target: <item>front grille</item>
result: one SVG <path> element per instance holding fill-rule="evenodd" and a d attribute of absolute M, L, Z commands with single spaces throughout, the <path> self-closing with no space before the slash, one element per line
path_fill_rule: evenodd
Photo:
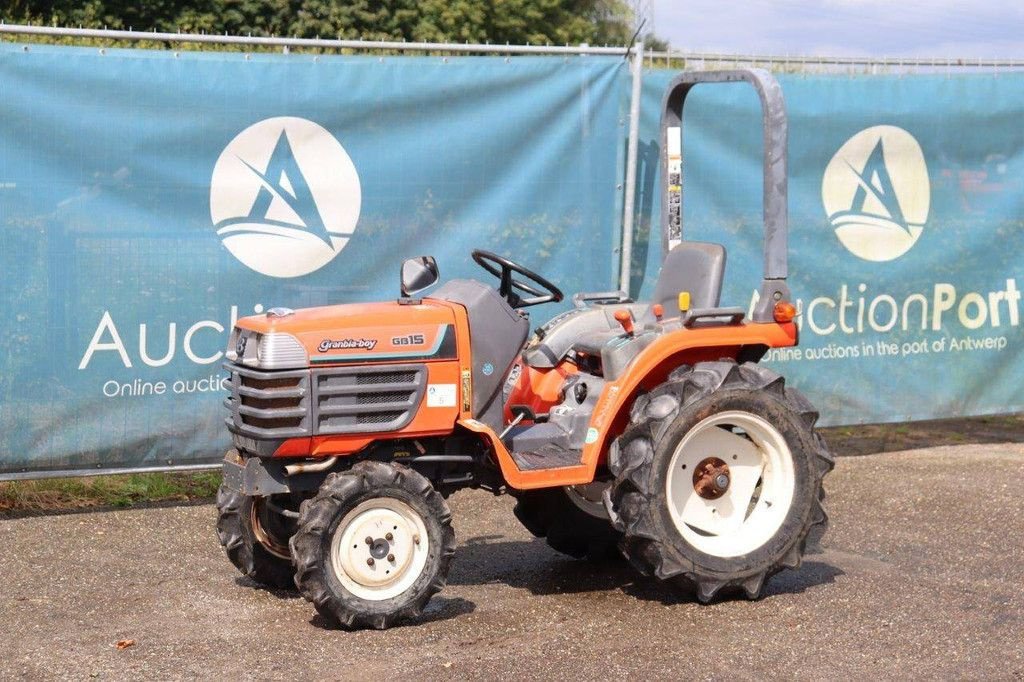
<path fill-rule="evenodd" d="M 412 419 L 422 399 L 426 384 L 426 367 L 422 365 L 337 367 L 312 370 L 313 406 L 313 421 L 316 434 L 358 433 L 392 431 L 404 428 Z"/>
<path fill-rule="evenodd" d="M 309 370 L 296 370 L 267 372 L 256 370 L 233 363 L 225 363 L 225 367 L 230 373 L 231 395 L 225 400 L 225 405 L 231 412 L 228 422 L 235 430 L 261 438 L 286 438 L 310 435 Z"/>
<path fill-rule="evenodd" d="M 229 362 L 224 365 L 230 373 L 231 394 L 224 402 L 232 415 L 226 420 L 232 431 L 257 438 L 288 438 L 315 435 L 381 432 L 400 430 L 412 421 L 425 391 L 427 374 L 425 365 L 334 367 L 327 368 L 263 372 Z"/>

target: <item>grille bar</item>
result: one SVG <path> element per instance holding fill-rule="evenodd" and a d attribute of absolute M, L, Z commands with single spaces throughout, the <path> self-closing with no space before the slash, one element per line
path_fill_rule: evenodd
<path fill-rule="evenodd" d="M 254 417 L 262 419 L 273 419 L 300 418 L 305 416 L 307 412 L 305 406 L 287 408 L 283 407 L 269 408 L 259 408 L 242 404 L 237 406 L 237 410 L 241 415 Z"/>
<path fill-rule="evenodd" d="M 412 407 L 412 399 L 407 399 L 400 402 L 394 402 L 383 404 L 364 404 L 333 406 L 318 406 L 318 416 L 356 415 L 374 413 L 392 412 L 399 408 L 403 408 L 407 409 Z"/>
<path fill-rule="evenodd" d="M 419 384 L 415 382 L 398 383 L 362 384 L 334 386 L 318 386 L 318 396 L 334 396 L 360 394 L 385 393 L 401 391 L 414 392 L 419 388 Z"/>
<path fill-rule="evenodd" d="M 304 387 L 260 389 L 244 385 L 239 386 L 239 394 L 243 396 L 261 399 L 300 398 L 306 395 L 307 391 Z"/>

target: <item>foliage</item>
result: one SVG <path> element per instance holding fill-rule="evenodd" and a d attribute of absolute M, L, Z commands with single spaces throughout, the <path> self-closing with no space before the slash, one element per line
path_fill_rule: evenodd
<path fill-rule="evenodd" d="M 6 21 L 76 27 L 218 33 L 355 39 L 530 44 L 627 44 L 631 36 L 631 11 L 623 0 L 353 0 L 345 3 L 334 0 L 101 0 L 45 2 L 41 0 L 12 0 L 7 7 Z"/>
<path fill-rule="evenodd" d="M 126 507 L 142 503 L 200 500 L 209 500 L 214 497 L 222 476 L 219 471 L 198 473 L 159 473 L 104 476 L 89 478 L 59 478 L 28 481 L 0 482 L 0 516 L 69 509 L 117 507 Z"/>

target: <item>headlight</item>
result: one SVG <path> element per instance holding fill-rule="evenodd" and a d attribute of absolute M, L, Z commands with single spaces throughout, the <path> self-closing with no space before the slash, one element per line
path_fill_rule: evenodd
<path fill-rule="evenodd" d="M 297 338 L 289 334 L 273 332 L 259 336 L 256 351 L 256 365 L 261 369 L 282 369 L 303 368 L 308 366 L 308 358 L 305 350 Z M 250 354 L 246 353 L 245 362 L 249 359 Z"/>
<path fill-rule="evenodd" d="M 298 339 L 289 334 L 275 332 L 267 334 L 261 334 L 236 327 L 232 330 L 225 355 L 228 361 L 266 370 L 304 368 L 308 366 L 308 355 Z"/>

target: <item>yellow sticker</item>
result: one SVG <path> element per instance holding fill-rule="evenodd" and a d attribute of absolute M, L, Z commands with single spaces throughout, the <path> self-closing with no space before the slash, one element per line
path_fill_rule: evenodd
<path fill-rule="evenodd" d="M 462 402 L 462 412 L 470 412 L 472 408 L 471 389 L 471 370 L 463 370 L 461 374 Z"/>

